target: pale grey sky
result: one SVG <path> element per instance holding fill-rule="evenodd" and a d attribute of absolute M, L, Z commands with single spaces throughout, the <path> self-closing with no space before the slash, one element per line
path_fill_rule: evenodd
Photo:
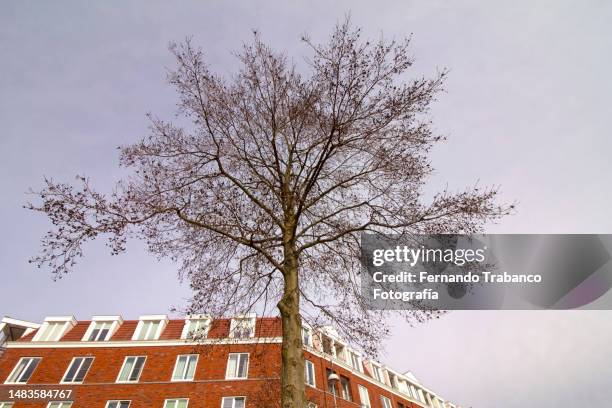
<path fill-rule="evenodd" d="M 47 271 L 33 269 L 26 259 L 38 250 L 38 240 L 48 226 L 46 219 L 21 209 L 27 188 L 40 186 L 43 174 L 70 181 L 77 172 L 89 175 L 98 186 L 107 187 L 119 176 L 115 147 L 146 135 L 146 111 L 171 119 L 176 98 L 164 81 L 164 66 L 173 66 L 166 44 L 191 36 L 203 47 L 212 66 L 224 74 L 233 72 L 235 60 L 230 51 L 239 47 L 255 27 L 272 46 L 284 49 L 298 62 L 306 52 L 298 37 L 306 31 L 316 40 L 324 38 L 335 22 L 350 11 L 353 19 L 369 35 L 405 36 L 412 33 L 416 73 L 429 73 L 442 66 L 451 69 L 446 91 L 432 112 L 437 131 L 450 137 L 448 142 L 436 148 L 431 159 L 438 171 L 431 181 L 432 191 L 448 184 L 452 189 L 475 183 L 501 185 L 505 200 L 519 200 L 518 213 L 489 228 L 489 232 L 540 233 L 575 232 L 612 233 L 612 219 L 609 215 L 612 179 L 611 147 L 612 95 L 612 3 L 606 1 L 492 1 L 303 2 L 257 1 L 241 2 L 65 2 L 3 1 L 0 6 L 0 137 L 2 194 L 0 220 L 5 232 L 0 238 L 2 286 L 0 314 L 38 321 L 46 315 L 72 314 L 83 320 L 94 314 L 121 314 L 126 318 L 167 311 L 171 305 L 182 305 L 190 292 L 177 283 L 174 265 L 152 259 L 135 243 L 127 254 L 110 258 L 101 242 L 90 246 L 75 273 L 54 284 Z M 438 321 L 412 328 L 397 322 L 383 359 L 397 370 L 410 370 L 445 397 L 478 408 L 582 406 L 608 406 L 611 398 L 612 312 L 454 312 Z"/>

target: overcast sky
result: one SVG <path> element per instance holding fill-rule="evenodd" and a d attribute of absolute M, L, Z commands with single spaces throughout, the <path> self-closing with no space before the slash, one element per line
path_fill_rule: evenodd
<path fill-rule="evenodd" d="M 69 181 L 78 173 L 90 176 L 96 185 L 107 189 L 119 176 L 116 145 L 133 142 L 147 133 L 146 111 L 171 119 L 177 98 L 165 81 L 165 67 L 173 66 L 166 44 L 191 36 L 205 51 L 209 63 L 222 74 L 232 73 L 237 62 L 231 53 L 257 29 L 265 40 L 300 62 L 307 51 L 298 38 L 308 32 L 314 40 L 323 40 L 337 20 L 350 11 L 353 19 L 368 35 L 405 36 L 412 32 L 416 74 L 431 73 L 442 66 L 451 69 L 446 91 L 432 113 L 436 129 L 450 140 L 433 151 L 432 159 L 438 173 L 431 179 L 431 191 L 444 187 L 457 188 L 475 183 L 501 186 L 504 201 L 519 201 L 518 213 L 487 229 L 491 232 L 530 233 L 612 233 L 612 218 L 609 214 L 612 180 L 611 141 L 612 2 L 591 0 L 587 2 L 542 1 L 506 2 L 476 1 L 326 2 L 167 2 L 53 2 L 3 1 L 0 5 L 0 181 L 1 185 L 0 222 L 5 232 L 0 236 L 1 281 L 0 314 L 39 322 L 45 315 L 72 314 L 83 320 L 94 314 L 120 314 L 127 318 L 168 311 L 171 305 L 183 306 L 190 292 L 177 282 L 174 264 L 152 260 L 136 242 L 125 255 L 111 258 L 101 243 L 86 247 L 86 256 L 72 275 L 53 283 L 48 271 L 34 269 L 26 260 L 38 250 L 38 240 L 49 226 L 45 218 L 21 209 L 28 187 L 40 187 L 43 175 Z M 569 311 L 565 312 L 454 312 L 438 321 L 412 328 L 397 322 L 382 359 L 399 371 L 411 370 L 428 386 L 467 407 L 509 407 L 608 406 L 612 398 L 612 312 Z"/>

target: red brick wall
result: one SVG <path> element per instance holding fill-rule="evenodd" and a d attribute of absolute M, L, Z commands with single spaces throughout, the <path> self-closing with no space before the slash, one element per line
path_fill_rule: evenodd
<path fill-rule="evenodd" d="M 398 401 L 408 408 L 421 408 L 419 405 L 412 403 L 389 392 L 383 388 L 375 385 L 368 381 L 362 379 L 350 371 L 319 357 L 308 352 L 305 352 L 305 358 L 313 362 L 315 369 L 315 378 L 316 390 L 307 385 L 306 388 L 309 399 L 317 404 L 319 408 L 334 408 L 334 400 L 333 395 L 327 393 L 326 367 L 332 370 L 339 375 L 349 378 L 352 400 L 352 404 L 344 400 L 340 397 L 342 394 L 338 385 L 337 388 L 336 406 L 340 408 L 345 407 L 359 407 L 360 402 L 359 397 L 358 385 L 363 385 L 368 389 L 369 397 L 372 408 L 382 408 L 382 404 L 380 399 L 380 395 L 384 395 L 390 399 L 394 408 L 398 407 Z"/>
<path fill-rule="evenodd" d="M 278 408 L 280 360 L 280 344 L 220 345 L 201 346 L 176 346 L 65 348 L 8 349 L 0 360 L 0 382 L 5 380 L 20 358 L 26 356 L 43 358 L 30 380 L 27 386 L 0 385 L 0 395 L 6 399 L 7 389 L 30 388 L 35 385 L 48 384 L 50 388 L 73 389 L 74 407 L 103 408 L 108 399 L 125 399 L 132 400 L 131 408 L 162 407 L 165 398 L 190 398 L 189 408 L 206 407 L 220 408 L 222 396 L 247 396 L 247 407 Z M 338 408 L 359 406 L 358 384 L 365 385 L 369 390 L 372 408 L 382 408 L 379 395 L 384 395 L 391 399 L 394 407 L 401 401 L 406 407 L 415 408 L 419 407 L 354 375 L 349 371 L 334 364 L 333 368 L 338 374 L 349 377 L 353 402 L 349 403 L 338 397 L 335 402 Z M 321 408 L 334 408 L 333 396 L 326 392 L 325 368 L 332 368 L 330 362 L 306 352 L 306 358 L 314 363 L 317 389 L 307 386 L 307 397 Z M 78 356 L 93 356 L 94 360 L 83 385 L 63 385 L 59 384 L 72 358 Z M 146 355 L 147 359 L 138 384 L 115 384 L 116 379 L 125 357 L 130 356 Z M 229 352 L 250 352 L 248 380 L 225 381 L 225 371 Z M 178 355 L 193 353 L 200 355 L 193 382 L 169 382 Z M 18 402 L 14 408 L 45 407 L 46 402 L 39 401 L 30 403 Z"/>
<path fill-rule="evenodd" d="M 255 401 L 261 401 L 260 390 L 265 389 L 268 397 L 278 400 L 278 374 L 280 370 L 280 344 L 253 344 L 249 345 L 171 346 L 76 348 L 10 349 L 0 358 L 0 381 L 4 382 L 21 357 L 43 357 L 26 386 L 10 385 L 0 385 L 0 401 L 7 400 L 8 389 L 37 388 L 44 384 L 53 389 L 73 389 L 73 407 L 103 408 L 107 400 L 114 399 L 132 400 L 131 408 L 162 407 L 165 398 L 190 398 L 189 407 L 220 407 L 222 396 L 247 396 L 247 406 L 269 406 L 265 403 L 254 405 Z M 59 384 L 72 358 L 80 356 L 93 356 L 94 360 L 83 385 L 67 385 Z M 248 375 L 248 380 L 225 381 L 225 373 L 229 352 L 250 352 Z M 137 384 L 115 384 L 116 379 L 125 357 L 146 355 L 147 359 Z M 169 382 L 177 358 L 181 354 L 200 354 L 194 378 L 192 382 Z M 47 402 L 39 401 L 28 403 L 20 401 L 14 407 L 45 407 Z"/>
<path fill-rule="evenodd" d="M 8 390 L 43 388 L 73 390 L 73 408 L 104 408 L 107 400 L 115 399 L 132 401 L 130 408 L 161 408 L 166 398 L 189 398 L 189 408 L 220 408 L 222 396 L 247 396 L 247 408 L 280 408 L 280 343 L 260 343 L 255 344 L 232 344 L 160 346 L 111 347 L 9 348 L 0 358 L 0 401 L 7 401 Z M 332 363 L 306 351 L 306 358 L 313 362 L 315 367 L 316 388 L 307 386 L 307 397 L 321 408 L 359 408 L 358 384 L 368 388 L 372 408 L 382 408 L 380 395 L 385 395 L 391 400 L 394 408 L 401 402 L 406 408 L 420 408 L 416 405 L 364 379 L 337 365 L 333 365 L 333 370 L 350 380 L 352 402 L 344 401 L 339 392 L 335 402 L 333 396 L 327 392 L 326 368 L 332 368 Z M 21 357 L 43 357 L 41 362 L 25 386 L 2 384 L 6 379 Z M 82 385 L 62 385 L 60 382 L 73 357 L 92 356 L 94 360 Z M 179 354 L 200 354 L 193 382 L 170 382 L 176 359 Z M 133 384 L 115 384 L 117 377 L 126 356 L 141 356 L 148 356 L 138 383 Z M 228 354 L 235 352 L 250 352 L 248 379 L 226 381 L 225 376 Z M 281 337 L 280 319 L 276 318 L 259 318 L 256 327 L 256 337 Z M 213 321 L 208 338 L 226 338 L 229 332 L 230 319 L 218 319 Z M 159 340 L 179 339 L 184 324 L 184 320 L 170 320 Z M 130 341 L 138 321 L 125 321 L 112 337 L 113 341 Z M 82 321 L 63 336 L 61 342 L 80 341 L 89 325 L 90 321 Z M 47 401 L 17 401 L 14 408 L 46 407 Z"/>

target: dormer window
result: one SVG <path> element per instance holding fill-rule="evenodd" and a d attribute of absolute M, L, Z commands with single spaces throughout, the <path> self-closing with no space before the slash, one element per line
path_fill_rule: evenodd
<path fill-rule="evenodd" d="M 73 316 L 62 316 L 58 317 L 47 317 L 44 322 L 34 337 L 32 341 L 36 341 L 51 342 L 58 341 L 62 338 L 64 334 L 75 326 L 77 322 Z"/>
<path fill-rule="evenodd" d="M 255 333 L 256 316 L 253 314 L 249 315 L 236 317 L 231 319 L 229 338 L 250 338 L 254 337 Z"/>
<path fill-rule="evenodd" d="M 398 387 L 399 391 L 411 397 L 412 397 L 411 390 L 410 392 L 410 387 L 406 381 L 400 378 L 398 381 Z"/>
<path fill-rule="evenodd" d="M 31 333 L 40 328 L 40 324 L 14 319 L 8 317 L 4 317 L 0 322 L 0 348 L 2 348 L 6 342 L 11 341 L 15 341 Z M 0 408 L 4 408 L 1 406 L 0 404 Z"/>
<path fill-rule="evenodd" d="M 397 376 L 394 374 L 388 371 L 387 372 L 389 380 L 389 384 L 392 388 L 397 389 L 399 388 L 398 383 Z"/>
<path fill-rule="evenodd" d="M 312 331 L 309 327 L 303 326 L 302 327 L 302 342 L 304 346 L 312 347 L 313 346 L 312 337 Z"/>
<path fill-rule="evenodd" d="M 37 341 L 58 341 L 61 337 L 65 324 L 64 322 L 50 322 L 43 326 L 40 336 L 38 336 Z"/>
<path fill-rule="evenodd" d="M 91 323 L 82 340 L 83 341 L 108 341 L 123 322 L 121 316 L 94 316 Z"/>
<path fill-rule="evenodd" d="M 183 339 L 202 339 L 207 337 L 210 328 L 211 322 L 211 317 L 204 315 L 190 315 L 185 321 L 185 323 L 181 337 Z"/>
<path fill-rule="evenodd" d="M 91 324 L 93 329 L 90 335 L 87 339 L 89 341 L 106 341 L 109 334 L 112 322 L 100 321 L 102 322 L 92 322 Z"/>
<path fill-rule="evenodd" d="M 137 327 L 131 340 L 158 340 L 168 321 L 167 315 L 152 315 L 150 316 L 141 316 Z"/>
<path fill-rule="evenodd" d="M 359 355 L 352 351 L 349 351 L 350 359 L 350 363 L 351 365 L 355 370 L 362 371 L 360 357 L 359 359 Z"/>
<path fill-rule="evenodd" d="M 346 349 L 344 345 L 336 341 L 334 343 L 334 353 L 333 355 L 337 358 L 346 361 L 346 356 L 345 351 Z"/>
<path fill-rule="evenodd" d="M 383 379 L 382 368 L 374 364 L 372 364 L 372 372 L 373 376 L 376 380 L 380 382 L 384 382 Z"/>
<path fill-rule="evenodd" d="M 322 336 L 322 348 L 323 352 L 329 355 L 335 355 L 333 354 L 334 352 L 333 341 L 330 337 L 323 335 Z"/>
<path fill-rule="evenodd" d="M 426 402 L 424 395 L 423 390 L 419 388 L 417 388 L 418 401 L 419 399 L 422 402 Z"/>

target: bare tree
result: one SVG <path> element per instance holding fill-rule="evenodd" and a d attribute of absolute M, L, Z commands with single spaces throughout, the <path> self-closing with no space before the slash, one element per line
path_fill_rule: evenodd
<path fill-rule="evenodd" d="M 286 56 L 270 49 L 257 37 L 239 53 L 240 71 L 229 79 L 217 76 L 205 65 L 203 53 L 189 42 L 170 46 L 178 65 L 168 78 L 180 95 L 179 112 L 192 123 L 186 128 L 151 117 L 151 134 L 136 144 L 120 147 L 121 165 L 133 171 L 108 196 L 94 191 L 86 177 L 79 177 L 78 186 L 47 180 L 44 189 L 35 193 L 40 199 L 26 207 L 47 214 L 55 227 L 42 238 L 42 253 L 31 261 L 51 268 L 58 277 L 69 271 L 81 255 L 84 242 L 106 235 L 113 255 L 123 251 L 130 236 L 145 240 L 151 253 L 180 262 L 180 277 L 189 280 L 195 294 L 190 308 L 216 315 L 248 311 L 257 306 L 275 304 L 280 312 L 283 333 L 281 391 L 283 408 L 304 406 L 304 366 L 301 335 L 302 318 L 334 323 L 340 332 L 359 340 L 364 349 L 372 350 L 387 330 L 378 313 L 367 309 L 359 294 L 359 234 L 363 232 L 402 233 L 466 233 L 480 230 L 484 222 L 504 215 L 509 208 L 495 203 L 496 190 L 475 188 L 455 193 L 443 191 L 426 201 L 421 190 L 432 170 L 426 154 L 441 138 L 433 133 L 426 112 L 441 90 L 446 70 L 430 78 L 405 78 L 413 62 L 408 52 L 409 40 L 366 42 L 347 20 L 337 26 L 326 44 L 316 44 L 304 37 L 311 58 L 299 70 Z M 437 312 L 423 311 L 404 315 L 411 320 L 427 320 Z"/>

